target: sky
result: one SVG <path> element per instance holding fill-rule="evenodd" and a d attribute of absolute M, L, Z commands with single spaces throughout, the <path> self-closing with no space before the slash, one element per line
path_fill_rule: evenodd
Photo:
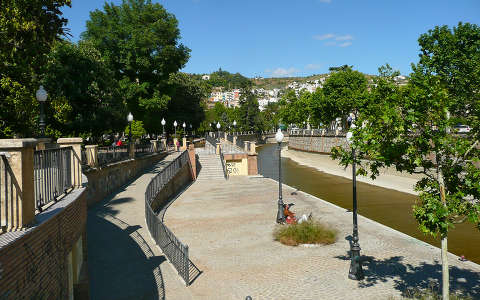
<path fill-rule="evenodd" d="M 247 77 L 261 76 L 266 77 L 303 76 L 327 73 L 330 66 L 353 65 L 354 69 L 367 74 L 378 74 L 378 68 L 387 63 L 406 76 L 411 72 L 411 63 L 418 62 L 419 47 L 418 40 L 420 35 L 437 26 L 447 25 L 451 28 L 461 22 L 468 22 L 480 25 L 480 0 L 302 0 L 168 0 L 154 1 L 164 6 L 166 10 L 176 16 L 181 34 L 180 42 L 191 49 L 190 59 L 182 71 L 187 73 L 208 74 L 221 68 L 232 73 L 238 72 Z M 67 25 L 72 35 L 71 40 L 75 42 L 79 40 L 89 16 L 89 12 L 98 9 L 102 10 L 104 1 L 94 0 L 72 0 L 72 7 L 63 9 L 64 15 L 69 21 Z M 108 1 L 119 5 L 121 0 Z"/>

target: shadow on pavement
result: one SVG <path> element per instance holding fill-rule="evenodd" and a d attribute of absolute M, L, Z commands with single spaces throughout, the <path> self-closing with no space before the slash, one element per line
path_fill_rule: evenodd
<path fill-rule="evenodd" d="M 164 283 L 159 265 L 166 260 L 164 256 L 156 256 L 142 237 L 137 231 L 141 226 L 132 226 L 111 215 L 98 211 L 89 211 L 87 228 L 88 234 L 88 250 L 89 258 L 88 270 L 89 274 L 91 299 L 99 299 L 104 300 L 113 299 L 117 300 L 130 299 L 165 299 Z"/>
<path fill-rule="evenodd" d="M 381 282 L 393 281 L 395 289 L 402 292 L 402 297 L 411 297 L 412 291 L 419 290 L 435 290 L 441 294 L 442 270 L 441 262 L 427 263 L 424 262 L 417 266 L 402 262 L 404 258 L 403 256 L 395 256 L 381 260 L 371 256 L 361 256 L 365 278 L 358 282 L 358 288 L 364 288 L 369 287 Z M 450 266 L 450 291 L 458 293 L 459 295 L 472 297 L 474 299 L 480 299 L 480 274 L 467 269 L 459 268 L 455 266 Z M 350 251 L 345 255 L 334 256 L 335 258 L 343 260 L 350 260 Z M 345 238 L 351 243 L 351 235 Z"/>

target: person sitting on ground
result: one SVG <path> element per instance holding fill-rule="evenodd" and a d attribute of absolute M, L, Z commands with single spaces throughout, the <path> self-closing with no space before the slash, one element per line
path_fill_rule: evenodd
<path fill-rule="evenodd" d="M 285 219 L 287 224 L 300 224 L 305 221 L 313 219 L 312 218 L 312 213 L 310 213 L 308 217 L 304 213 L 300 218 L 296 218 L 295 213 L 291 212 L 288 208 L 292 205 L 287 204 L 283 204 L 284 210 Z"/>

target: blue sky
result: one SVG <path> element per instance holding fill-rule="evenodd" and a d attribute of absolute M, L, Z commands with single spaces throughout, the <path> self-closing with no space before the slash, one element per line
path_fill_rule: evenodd
<path fill-rule="evenodd" d="M 191 58 L 182 71 L 192 73 L 210 73 L 221 68 L 230 72 L 239 72 L 247 77 L 260 76 L 266 77 L 299 76 L 327 73 L 330 66 L 353 65 L 355 69 L 368 74 L 376 74 L 379 66 L 387 63 L 407 76 L 411 72 L 410 63 L 418 61 L 419 48 L 417 40 L 419 36 L 438 25 L 454 26 L 460 22 L 468 22 L 480 25 L 480 0 L 406 0 L 402 1 L 386 0 L 246 0 L 239 1 L 225 0 L 162 0 L 157 2 L 161 4 L 178 19 L 182 43 L 191 49 Z M 102 9 L 104 1 L 95 0 L 72 0 L 72 8 L 63 9 L 65 16 L 69 21 L 68 26 L 71 31 L 73 41 L 77 41 L 89 17 L 89 12 L 96 9 Z M 114 0 L 113 3 L 121 3 L 121 0 Z"/>

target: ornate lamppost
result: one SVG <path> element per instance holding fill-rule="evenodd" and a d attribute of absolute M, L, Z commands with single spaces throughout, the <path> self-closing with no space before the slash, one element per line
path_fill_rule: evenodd
<path fill-rule="evenodd" d="M 353 134 L 352 130 L 354 130 L 355 126 L 352 119 L 351 129 L 346 136 L 352 150 L 353 163 L 352 164 L 352 172 L 353 194 L 353 234 L 352 243 L 350 243 L 350 249 L 351 263 L 348 278 L 355 280 L 360 280 L 364 278 L 361 259 L 360 258 L 360 251 L 361 249 L 359 243 L 357 217 L 357 204 L 356 181 L 356 163 L 355 148 L 353 144 L 352 138 Z"/>
<path fill-rule="evenodd" d="M 45 128 L 46 124 L 45 119 L 44 105 L 47 99 L 48 95 L 48 93 L 47 93 L 42 85 L 41 84 L 39 88 L 36 92 L 36 98 L 37 100 L 40 104 L 40 112 L 39 121 L 40 133 L 40 137 L 45 137 Z"/>
<path fill-rule="evenodd" d="M 219 121 L 216 126 L 217 128 L 218 134 L 217 132 L 217 137 L 220 142 L 220 130 L 221 126 Z"/>
<path fill-rule="evenodd" d="M 236 120 L 233 121 L 234 130 L 234 134 L 235 136 L 237 122 L 236 121 Z"/>
<path fill-rule="evenodd" d="M 173 126 L 174 124 L 175 132 L 175 139 L 176 137 L 176 128 L 178 124 L 176 120 L 175 119 Z"/>
<path fill-rule="evenodd" d="M 163 138 L 165 138 L 165 130 L 164 125 L 165 127 L 166 122 L 163 117 L 161 123 L 162 124 L 163 132 Z"/>
<path fill-rule="evenodd" d="M 131 127 L 133 119 L 133 116 L 130 111 L 127 117 L 127 121 L 129 122 L 129 144 L 133 143 L 132 142 L 132 136 Z"/>
<path fill-rule="evenodd" d="M 280 224 L 285 222 L 285 216 L 283 210 L 282 186 L 281 169 L 281 144 L 283 140 L 284 136 L 280 128 L 279 128 L 275 136 L 275 138 L 278 144 L 278 150 L 279 156 L 278 154 L 279 160 L 278 169 L 279 177 L 278 175 L 279 185 L 279 191 L 278 206 L 276 222 Z"/>
<path fill-rule="evenodd" d="M 184 132 L 184 139 L 186 136 L 186 124 L 184 121 L 182 125 Z"/>

